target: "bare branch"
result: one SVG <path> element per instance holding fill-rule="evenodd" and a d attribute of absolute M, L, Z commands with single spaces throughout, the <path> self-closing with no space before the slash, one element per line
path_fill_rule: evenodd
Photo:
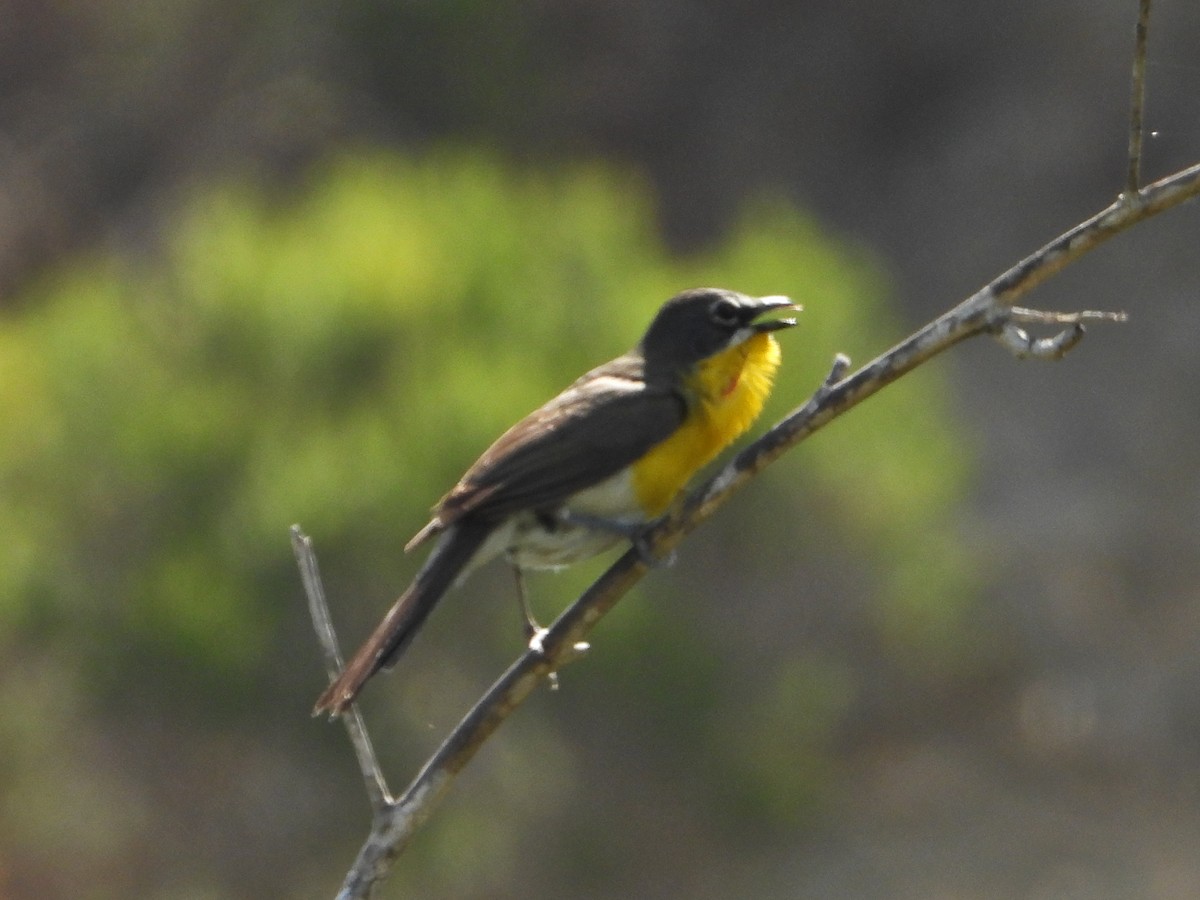
<path fill-rule="evenodd" d="M 292 544 L 299 568 L 313 623 L 324 654 L 327 674 L 332 681 L 341 670 L 343 664 L 311 540 L 296 524 L 290 530 Z M 354 706 L 343 717 L 351 742 L 354 747 L 372 809 L 377 812 L 392 804 L 392 799 L 368 733 L 358 708 Z"/>
<path fill-rule="evenodd" d="M 1143 116 L 1145 93 L 1145 69 L 1148 26 L 1151 4 L 1151 0 L 1140 0 L 1139 13 L 1135 29 L 1135 48 L 1132 71 L 1131 86 L 1131 105 L 1126 193 L 1132 197 L 1140 190 L 1140 174 L 1144 134 Z"/>

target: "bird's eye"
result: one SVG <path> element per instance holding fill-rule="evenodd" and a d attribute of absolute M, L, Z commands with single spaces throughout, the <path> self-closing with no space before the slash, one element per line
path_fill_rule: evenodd
<path fill-rule="evenodd" d="M 710 308 L 710 318 L 715 324 L 726 327 L 731 327 L 741 324 L 737 306 L 731 301 L 722 297 L 713 302 Z"/>

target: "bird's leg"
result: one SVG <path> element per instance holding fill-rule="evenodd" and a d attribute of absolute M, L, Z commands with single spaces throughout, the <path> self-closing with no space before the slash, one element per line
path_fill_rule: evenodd
<path fill-rule="evenodd" d="M 539 655 L 544 655 L 543 640 L 549 631 L 538 624 L 532 613 L 525 588 L 523 569 L 512 562 L 511 567 L 514 574 L 518 598 L 529 648 Z M 558 671 L 550 671 L 547 676 L 550 689 L 557 690 L 559 686 Z M 582 644 L 575 647 L 581 652 L 586 651 L 588 644 Z"/>
<path fill-rule="evenodd" d="M 523 620 L 523 630 L 531 649 L 539 653 L 543 652 L 541 643 L 546 631 L 536 620 L 532 612 L 526 592 L 523 570 L 513 562 L 511 566 L 514 576 L 520 610 Z"/>

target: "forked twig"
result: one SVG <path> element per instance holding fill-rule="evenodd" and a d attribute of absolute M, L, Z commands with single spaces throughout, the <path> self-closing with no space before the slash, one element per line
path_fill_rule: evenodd
<path fill-rule="evenodd" d="M 296 524 L 290 528 L 291 540 L 308 603 L 311 618 L 324 654 L 327 673 L 332 680 L 342 670 L 343 663 L 311 540 Z M 378 812 L 390 806 L 393 802 L 367 730 L 357 706 L 353 706 L 343 717 L 350 740 L 355 750 L 372 808 Z"/>

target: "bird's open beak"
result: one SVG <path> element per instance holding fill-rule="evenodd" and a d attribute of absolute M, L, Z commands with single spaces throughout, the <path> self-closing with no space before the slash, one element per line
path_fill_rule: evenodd
<path fill-rule="evenodd" d="M 751 327 L 758 333 L 764 333 L 791 327 L 797 325 L 797 319 L 790 317 L 757 321 L 758 317 L 766 313 L 782 309 L 789 309 L 802 312 L 803 307 L 793 302 L 787 297 L 778 295 L 757 298 L 756 320 Z"/>

